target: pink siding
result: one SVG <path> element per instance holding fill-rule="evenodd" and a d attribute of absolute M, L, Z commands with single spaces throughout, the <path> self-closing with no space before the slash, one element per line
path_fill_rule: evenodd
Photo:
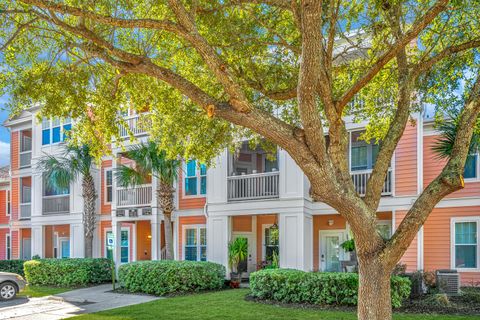
<path fill-rule="evenodd" d="M 408 123 L 401 139 L 400 140 L 395 153 L 395 195 L 400 196 L 417 195 L 417 128 L 416 124 Z"/>
<path fill-rule="evenodd" d="M 18 220 L 19 212 L 19 204 L 20 200 L 19 193 L 20 195 L 19 186 L 19 178 L 12 178 L 11 181 L 11 219 L 15 221 Z"/>
<path fill-rule="evenodd" d="M 6 215 L 7 207 L 7 197 L 8 193 L 7 190 L 0 190 L 0 224 L 8 224 L 9 222 L 10 217 Z"/>
<path fill-rule="evenodd" d="M 17 230 L 13 231 L 11 231 L 11 241 L 12 255 L 12 259 L 19 259 L 20 255 L 19 244 L 19 231 Z"/>
<path fill-rule="evenodd" d="M 19 144 L 20 141 L 19 136 L 20 136 L 18 131 L 11 133 L 10 153 L 11 159 L 11 169 L 12 171 L 20 169 L 19 168 L 19 151 L 20 153 Z"/>
<path fill-rule="evenodd" d="M 403 256 L 400 260 L 400 263 L 405 264 L 406 264 L 407 268 L 407 271 L 411 272 L 417 270 L 417 265 L 418 267 L 417 260 L 417 254 L 418 240 L 417 236 L 416 236 Z M 396 223 L 396 228 L 398 227 L 405 216 L 406 215 L 406 211 L 397 211 L 396 214 L 395 225 Z"/>
<path fill-rule="evenodd" d="M 433 151 L 432 148 L 439 136 L 424 136 L 424 169 L 423 167 L 424 174 L 424 188 L 432 181 L 436 178 L 446 164 L 446 160 L 438 158 Z M 480 181 L 469 181 L 467 180 L 463 189 L 453 193 L 447 196 L 447 198 L 454 198 L 465 197 L 480 196 Z"/>
<path fill-rule="evenodd" d="M 5 260 L 6 258 L 6 234 L 10 233 L 8 228 L 1 228 L 0 231 L 0 260 Z"/>
<path fill-rule="evenodd" d="M 430 271 L 434 271 L 438 269 L 451 269 L 451 218 L 458 217 L 480 216 L 480 206 L 476 207 L 439 208 L 435 208 L 427 220 L 424 226 L 424 269 Z M 473 283 L 480 284 L 480 272 L 461 272 L 461 279 L 463 284 L 469 284 Z"/>

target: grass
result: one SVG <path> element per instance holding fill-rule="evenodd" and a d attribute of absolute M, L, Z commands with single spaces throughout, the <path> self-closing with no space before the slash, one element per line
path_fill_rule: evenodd
<path fill-rule="evenodd" d="M 44 286 L 30 286 L 30 285 L 25 287 L 25 289 L 21 291 L 18 295 L 18 296 L 23 297 L 40 297 L 57 294 L 72 290 L 69 288 L 50 287 Z"/>
<path fill-rule="evenodd" d="M 356 314 L 347 312 L 325 311 L 310 308 L 306 309 L 263 304 L 244 300 L 244 296 L 248 293 L 248 289 L 239 289 L 174 297 L 132 306 L 109 310 L 93 314 L 83 315 L 75 318 L 81 320 L 89 320 L 93 319 L 104 320 L 157 319 L 187 319 L 191 320 L 204 319 L 257 319 L 268 320 L 279 319 L 352 320 L 356 319 Z M 398 320 L 472 320 L 476 317 L 462 316 L 426 315 L 396 314 L 393 319 Z"/>

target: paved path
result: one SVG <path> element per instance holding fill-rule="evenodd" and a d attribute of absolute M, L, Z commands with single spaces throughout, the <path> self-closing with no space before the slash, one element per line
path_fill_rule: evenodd
<path fill-rule="evenodd" d="M 90 313 L 110 309 L 152 301 L 160 298 L 157 297 L 144 295 L 136 295 L 111 292 L 112 288 L 112 284 L 108 284 L 98 286 L 74 290 L 56 295 L 39 298 L 17 298 L 8 302 L 0 302 L 0 319 L 43 320 L 52 320 L 68 318 L 83 313 Z"/>

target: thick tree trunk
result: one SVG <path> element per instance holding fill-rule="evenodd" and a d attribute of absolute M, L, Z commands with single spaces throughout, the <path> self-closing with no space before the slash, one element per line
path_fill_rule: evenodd
<path fill-rule="evenodd" d="M 164 230 L 165 234 L 166 256 L 166 260 L 174 260 L 173 239 L 173 234 L 172 230 L 171 219 L 172 213 L 174 209 L 174 195 L 173 197 L 174 190 L 170 183 L 164 183 L 160 182 L 158 188 L 157 194 L 158 198 L 158 202 L 163 211 L 164 217 Z"/>
<path fill-rule="evenodd" d="M 93 177 L 89 174 L 84 174 L 82 182 L 82 195 L 84 203 L 83 221 L 84 227 L 84 254 L 87 259 L 93 257 L 93 238 L 95 227 L 96 220 L 95 211 L 95 204 L 97 196 L 94 183 Z"/>
<path fill-rule="evenodd" d="M 172 260 L 174 259 L 173 240 L 173 236 L 171 220 L 171 212 L 169 213 L 165 213 L 164 211 L 164 225 L 165 237 L 166 255 L 166 259 L 168 260 Z"/>
<path fill-rule="evenodd" d="M 381 262 L 376 258 L 367 258 L 359 258 L 359 280 L 358 303 L 358 320 L 387 320 L 392 318 L 392 315 L 390 283 L 391 272 L 385 268 Z"/>

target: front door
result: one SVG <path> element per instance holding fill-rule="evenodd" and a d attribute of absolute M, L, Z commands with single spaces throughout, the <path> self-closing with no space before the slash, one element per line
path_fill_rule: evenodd
<path fill-rule="evenodd" d="M 345 231 L 320 231 L 320 265 L 321 271 L 328 272 L 341 272 L 341 261 L 343 258 L 343 250 L 339 245 L 345 241 Z"/>
<path fill-rule="evenodd" d="M 70 243 L 69 239 L 61 239 L 60 242 L 60 246 L 61 258 L 69 258 L 70 256 Z"/>
<path fill-rule="evenodd" d="M 247 258 L 246 260 L 241 262 L 239 266 L 241 271 L 242 271 L 242 277 L 244 278 L 248 278 L 249 274 L 252 272 L 256 271 L 256 260 L 255 247 L 256 249 L 254 237 L 252 234 L 246 234 L 234 233 L 233 235 L 233 239 L 240 238 L 245 238 L 247 239 L 248 247 L 248 253 Z"/>
<path fill-rule="evenodd" d="M 31 239 L 29 238 L 23 238 L 22 243 L 22 259 L 25 260 L 30 260 L 31 258 Z"/>

